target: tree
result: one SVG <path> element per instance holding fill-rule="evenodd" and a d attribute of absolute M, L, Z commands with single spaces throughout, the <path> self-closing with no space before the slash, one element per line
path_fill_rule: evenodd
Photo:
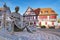
<path fill-rule="evenodd" d="M 60 19 L 58 19 L 58 23 L 60 23 Z"/>

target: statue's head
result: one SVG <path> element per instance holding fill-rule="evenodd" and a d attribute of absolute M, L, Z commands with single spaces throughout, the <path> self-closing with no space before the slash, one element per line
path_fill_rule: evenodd
<path fill-rule="evenodd" d="M 17 5 L 15 8 L 15 12 L 18 13 L 19 9 L 19 7 Z"/>

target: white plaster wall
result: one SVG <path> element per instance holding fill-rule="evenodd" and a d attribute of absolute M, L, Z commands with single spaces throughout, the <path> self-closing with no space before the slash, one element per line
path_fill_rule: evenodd
<path fill-rule="evenodd" d="M 54 22 L 54 25 L 57 26 L 58 26 L 58 22 Z"/>
<path fill-rule="evenodd" d="M 41 25 L 45 25 L 45 21 L 41 21 Z"/>
<path fill-rule="evenodd" d="M 39 15 L 37 19 L 40 20 L 39 17 Z"/>
<path fill-rule="evenodd" d="M 49 16 L 47 16 L 48 21 L 49 20 Z"/>
<path fill-rule="evenodd" d="M 51 26 L 53 24 L 49 21 L 48 20 L 47 25 Z"/>

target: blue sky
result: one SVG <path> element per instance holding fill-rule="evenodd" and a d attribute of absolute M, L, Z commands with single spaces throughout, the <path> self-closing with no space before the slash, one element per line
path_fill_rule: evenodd
<path fill-rule="evenodd" d="M 58 15 L 60 18 L 60 0 L 0 0 L 0 7 L 2 7 L 4 2 L 6 2 L 7 6 L 9 6 L 12 12 L 14 11 L 15 6 L 19 6 L 20 8 L 20 12 L 19 10 L 20 14 L 24 15 L 23 14 L 26 10 L 28 7 L 29 6 L 33 8 L 52 8 L 54 11 L 55 9 L 55 11 Z"/>

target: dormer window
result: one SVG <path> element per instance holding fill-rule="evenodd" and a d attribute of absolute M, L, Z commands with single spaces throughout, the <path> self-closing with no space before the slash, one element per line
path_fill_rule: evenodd
<path fill-rule="evenodd" d="M 40 13 L 41 15 L 41 12 Z"/>
<path fill-rule="evenodd" d="M 48 12 L 49 11 L 45 11 L 46 15 Z"/>
<path fill-rule="evenodd" d="M 51 12 L 55 13 L 56 12 L 52 10 Z"/>
<path fill-rule="evenodd" d="M 40 11 L 40 15 L 41 14 L 44 12 Z"/>
<path fill-rule="evenodd" d="M 41 13 L 43 13 L 42 10 Z"/>

